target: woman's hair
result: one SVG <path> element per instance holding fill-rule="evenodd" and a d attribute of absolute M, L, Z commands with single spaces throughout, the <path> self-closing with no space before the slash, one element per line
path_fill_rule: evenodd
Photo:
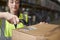
<path fill-rule="evenodd" d="M 21 7 L 21 0 L 19 0 L 19 5 L 20 3 L 19 7 L 20 5 Z M 9 0 L 6 1 L 7 5 L 8 5 Z"/>

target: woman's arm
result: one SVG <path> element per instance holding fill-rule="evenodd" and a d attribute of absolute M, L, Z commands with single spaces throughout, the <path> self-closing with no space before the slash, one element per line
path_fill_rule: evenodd
<path fill-rule="evenodd" d="M 20 21 L 19 20 L 17 16 L 7 12 L 0 12 L 0 20 L 2 18 L 7 20 L 11 23 L 16 24 Z"/>
<path fill-rule="evenodd" d="M 4 17 L 6 14 L 6 12 L 0 12 L 0 18 L 6 18 Z"/>

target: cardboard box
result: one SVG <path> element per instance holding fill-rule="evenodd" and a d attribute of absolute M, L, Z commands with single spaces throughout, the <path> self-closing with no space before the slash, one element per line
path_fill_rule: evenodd
<path fill-rule="evenodd" d="M 12 40 L 60 40 L 60 26 L 59 25 L 47 24 L 37 24 L 32 26 L 31 26 L 21 29 L 17 29 L 13 30 L 13 33 Z"/>

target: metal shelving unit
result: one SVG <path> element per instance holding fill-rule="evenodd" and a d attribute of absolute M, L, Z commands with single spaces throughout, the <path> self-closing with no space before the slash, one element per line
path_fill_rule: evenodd
<path fill-rule="evenodd" d="M 55 3 L 50 1 L 48 5 L 44 6 L 38 4 L 30 3 L 29 3 L 25 1 L 21 1 L 21 7 L 28 7 L 32 8 L 41 9 L 45 10 L 50 11 L 60 12 L 60 10 L 56 9 L 59 7 L 60 9 L 60 6 Z M 50 6 L 50 4 L 51 4 L 51 5 Z M 55 8 L 55 6 L 56 6 L 56 7 Z"/>

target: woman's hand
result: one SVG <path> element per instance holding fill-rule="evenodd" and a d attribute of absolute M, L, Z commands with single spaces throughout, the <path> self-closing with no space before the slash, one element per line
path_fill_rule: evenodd
<path fill-rule="evenodd" d="M 46 22 L 40 22 L 40 24 L 49 24 Z"/>
<path fill-rule="evenodd" d="M 4 18 L 10 22 L 10 23 L 15 24 L 19 23 L 19 18 L 15 15 L 11 14 L 7 12 L 8 13 L 4 13 Z"/>

